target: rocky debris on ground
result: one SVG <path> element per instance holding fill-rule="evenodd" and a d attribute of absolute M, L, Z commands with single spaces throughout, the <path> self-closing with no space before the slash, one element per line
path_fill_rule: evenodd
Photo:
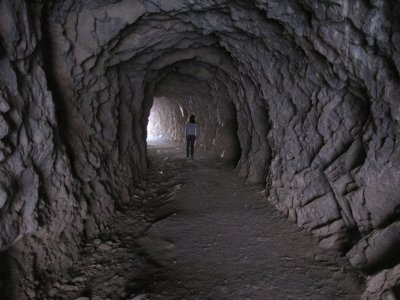
<path fill-rule="evenodd" d="M 362 276 L 351 271 L 350 266 L 333 251 L 321 251 L 317 246 L 317 241 L 284 220 L 270 205 L 266 207 L 259 192 L 262 187 L 243 185 L 231 165 L 223 162 L 203 160 L 193 163 L 179 157 L 179 153 L 168 161 L 162 160 L 164 151 L 171 157 L 179 147 L 167 146 L 156 156 L 153 148 L 149 149 L 153 162 L 148 178 L 139 185 L 144 187 L 141 200 L 136 200 L 118 212 L 107 233 L 103 233 L 86 243 L 80 260 L 42 294 L 42 299 L 120 299 L 131 300 L 184 299 L 257 299 L 291 297 L 312 299 L 327 298 L 353 299 L 362 292 Z M 161 171 L 170 173 L 160 181 Z"/>

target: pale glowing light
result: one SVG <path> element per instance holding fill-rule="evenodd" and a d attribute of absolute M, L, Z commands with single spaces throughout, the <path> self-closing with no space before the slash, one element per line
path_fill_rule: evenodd
<path fill-rule="evenodd" d="M 156 109 L 153 108 L 150 113 L 148 121 L 147 130 L 147 140 L 157 140 L 163 138 L 162 133 L 162 131 L 159 113 Z"/>

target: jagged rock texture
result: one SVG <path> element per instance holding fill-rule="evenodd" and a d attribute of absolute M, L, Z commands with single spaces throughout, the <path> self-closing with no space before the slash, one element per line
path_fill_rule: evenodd
<path fill-rule="evenodd" d="M 200 145 L 215 155 L 237 160 L 239 173 L 250 181 L 263 182 L 266 187 L 266 198 L 296 223 L 321 238 L 320 246 L 345 250 L 354 265 L 373 275 L 365 296 L 374 297 L 388 293 L 399 293 L 400 276 L 397 257 L 385 254 L 399 252 L 400 159 L 399 136 L 400 106 L 400 4 L 395 1 L 374 0 L 366 1 L 258 0 L 252 1 L 194 0 L 46 1 L 2 0 L 0 4 L 0 248 L 3 252 L 1 262 L 11 274 L 0 274 L 14 284 L 2 286 L 21 299 L 32 297 L 39 282 L 46 276 L 52 276 L 76 259 L 83 240 L 104 229 L 115 207 L 130 200 L 134 183 L 146 170 L 146 127 L 151 105 L 164 106 L 165 113 L 176 118 L 177 122 L 165 122 L 175 139 L 181 139 L 179 129 L 193 111 L 202 125 Z"/>

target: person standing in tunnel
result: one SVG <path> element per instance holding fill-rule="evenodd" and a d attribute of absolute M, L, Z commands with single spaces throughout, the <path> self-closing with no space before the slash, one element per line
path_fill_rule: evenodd
<path fill-rule="evenodd" d="M 195 117 L 194 115 L 190 115 L 188 122 L 187 122 L 185 127 L 186 139 L 186 156 L 187 158 L 192 157 L 190 158 L 194 159 L 194 146 L 195 142 L 198 132 L 198 125 L 196 122 Z"/>

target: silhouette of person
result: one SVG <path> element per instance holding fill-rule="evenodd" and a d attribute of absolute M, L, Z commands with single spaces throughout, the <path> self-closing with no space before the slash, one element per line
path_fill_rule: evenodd
<path fill-rule="evenodd" d="M 187 122 L 185 127 L 186 139 L 186 156 L 187 158 L 191 157 L 193 160 L 194 156 L 194 146 L 195 142 L 198 132 L 198 125 L 196 122 L 195 117 L 194 115 L 190 115 L 188 122 Z"/>

